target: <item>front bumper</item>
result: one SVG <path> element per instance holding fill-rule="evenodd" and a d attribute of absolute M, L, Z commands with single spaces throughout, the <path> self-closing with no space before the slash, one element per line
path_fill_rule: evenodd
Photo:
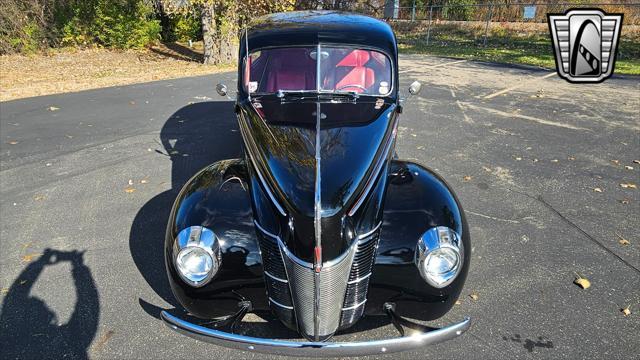
<path fill-rule="evenodd" d="M 252 352 L 290 356 L 307 357 L 335 357 L 372 355 L 405 351 L 436 343 L 442 342 L 456 338 L 469 329 L 471 319 L 467 318 L 461 322 L 438 329 L 428 331 L 414 332 L 410 335 L 387 339 L 361 342 L 303 342 L 285 341 L 244 336 L 208 328 L 187 322 L 162 310 L 161 317 L 165 324 L 175 331 L 196 339 L 212 343 L 216 345 Z"/>

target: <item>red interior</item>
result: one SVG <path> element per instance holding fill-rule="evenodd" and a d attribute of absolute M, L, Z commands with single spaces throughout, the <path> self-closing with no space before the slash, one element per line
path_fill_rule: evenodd
<path fill-rule="evenodd" d="M 266 92 L 275 92 L 278 90 L 312 90 L 316 88 L 315 79 L 315 63 L 308 55 L 305 49 L 286 49 L 286 51 L 274 51 L 270 59 L 270 68 L 267 80 Z"/>
<path fill-rule="evenodd" d="M 336 69 L 345 68 L 351 68 L 335 86 L 335 90 L 339 90 L 354 91 L 360 93 L 366 90 L 375 83 L 375 77 L 374 70 L 364 65 L 369 61 L 370 57 L 369 51 L 363 50 L 353 50 L 336 65 Z M 350 85 L 357 85 L 355 86 L 348 86 Z"/>
<path fill-rule="evenodd" d="M 260 79 L 266 68 L 264 87 L 259 90 L 272 93 L 281 90 L 316 90 L 316 75 L 317 69 L 315 61 L 309 54 L 309 49 L 301 48 L 271 49 L 268 56 L 259 56 L 255 69 L 251 68 L 251 78 Z M 375 67 L 384 66 L 385 59 L 376 56 L 385 56 L 365 50 L 353 50 L 351 51 L 336 51 L 327 59 L 323 60 L 323 66 L 328 69 L 322 71 L 323 75 L 323 88 L 339 91 L 353 91 L 359 93 L 366 92 L 376 82 Z"/>

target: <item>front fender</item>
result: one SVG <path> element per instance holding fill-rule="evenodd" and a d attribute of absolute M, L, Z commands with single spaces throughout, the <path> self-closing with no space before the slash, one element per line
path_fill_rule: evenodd
<path fill-rule="evenodd" d="M 266 301 L 261 258 L 255 231 L 250 197 L 248 186 L 248 176 L 245 162 L 239 158 L 215 162 L 203 169 L 190 179 L 179 193 L 172 209 L 167 227 L 164 250 L 165 254 L 165 263 L 172 290 L 178 301 L 193 315 L 203 318 L 213 318 L 231 315 L 238 310 L 240 301 L 250 300 L 254 308 L 268 308 Z M 181 281 L 174 266 L 172 251 L 173 244 L 178 233 L 189 226 L 203 226 L 214 231 L 220 241 L 221 251 L 221 267 L 213 280 L 208 284 L 200 288 L 194 288 Z"/>
<path fill-rule="evenodd" d="M 466 278 L 470 263 L 471 247 L 469 231 L 464 213 L 454 193 L 442 178 L 428 168 L 408 161 L 393 160 L 390 167 L 388 188 L 385 201 L 382 230 L 370 286 L 367 313 L 372 314 L 381 312 L 385 302 L 396 303 L 395 309 L 399 315 L 422 320 L 431 320 L 441 317 L 453 306 L 461 291 Z M 452 283 L 441 289 L 433 288 L 425 282 L 414 263 L 415 250 L 419 237 L 429 229 L 437 226 L 446 226 L 456 231 L 461 237 L 465 251 L 461 273 Z"/>

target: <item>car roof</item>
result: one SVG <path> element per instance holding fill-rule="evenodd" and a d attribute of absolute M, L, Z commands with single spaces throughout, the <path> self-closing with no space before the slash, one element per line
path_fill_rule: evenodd
<path fill-rule="evenodd" d="M 396 61 L 397 51 L 395 35 L 388 24 L 380 20 L 367 16 L 344 12 L 334 11 L 297 11 L 271 14 L 253 20 L 248 27 L 248 45 L 251 50 L 260 48 L 273 47 L 310 45 L 322 43 L 360 45 L 364 47 L 377 48 L 384 51 Z M 241 56 L 244 56 L 245 46 L 241 46 Z"/>

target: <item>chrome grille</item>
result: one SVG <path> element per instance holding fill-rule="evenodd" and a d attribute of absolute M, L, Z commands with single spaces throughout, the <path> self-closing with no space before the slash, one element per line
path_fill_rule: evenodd
<path fill-rule="evenodd" d="M 297 327 L 304 335 L 312 339 L 324 339 L 341 329 L 349 327 L 363 315 L 369 282 L 375 258 L 379 236 L 379 225 L 369 233 L 363 235 L 338 259 L 324 263 L 318 276 L 313 270 L 313 264 L 302 261 L 293 255 L 276 235 L 269 233 L 256 222 L 259 242 L 265 275 L 264 277 L 271 306 L 276 315 L 286 324 Z M 319 299 L 317 315 L 315 311 L 316 293 Z M 318 321 L 316 333 L 316 314 Z"/>
<path fill-rule="evenodd" d="M 358 241 L 353 263 L 349 276 L 344 302 L 342 307 L 342 311 L 340 323 L 340 330 L 350 326 L 361 317 L 364 312 L 368 288 L 377 249 L 379 231 L 376 230 L 370 235 Z"/>
<path fill-rule="evenodd" d="M 340 323 L 341 306 L 343 303 L 349 274 L 356 250 L 356 246 L 352 246 L 341 258 L 325 263 L 319 273 L 314 272 L 312 264 L 306 263 L 298 259 L 286 249 L 285 245 L 280 242 L 280 248 L 285 265 L 293 298 L 294 309 L 298 323 L 299 330 L 305 335 L 309 337 L 313 336 L 316 340 L 325 338 L 332 335 L 337 330 Z M 315 309 L 316 292 L 318 297 L 317 313 Z"/>

